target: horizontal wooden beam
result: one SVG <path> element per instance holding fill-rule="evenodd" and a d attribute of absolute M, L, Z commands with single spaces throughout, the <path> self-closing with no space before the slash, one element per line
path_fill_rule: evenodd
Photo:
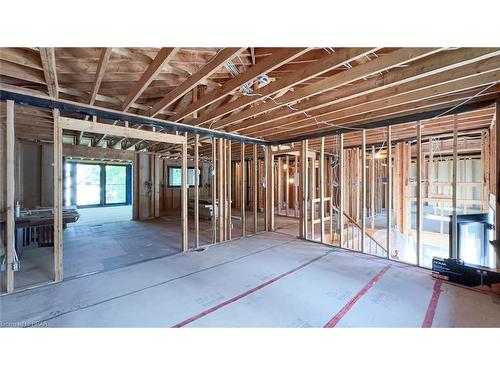
<path fill-rule="evenodd" d="M 145 126 L 172 131 L 187 132 L 204 136 L 233 140 L 252 144 L 267 145 L 269 142 L 260 139 L 233 134 L 215 130 L 202 128 L 190 125 L 139 115 L 132 114 L 121 111 L 112 110 L 107 108 L 99 107 L 61 99 L 55 100 L 43 95 L 29 95 L 21 93 L 23 90 L 5 89 L 0 82 L 0 100 L 12 100 L 17 103 L 41 108 L 52 109 L 58 109 L 64 113 L 78 113 L 91 116 L 95 116 L 100 119 L 127 121 L 131 124 L 138 124 Z"/>
<path fill-rule="evenodd" d="M 295 142 L 299 142 L 303 140 L 346 133 L 364 129 L 373 129 L 388 126 L 428 119 L 435 117 L 447 111 L 447 115 L 475 110 L 487 107 L 493 104 L 494 100 L 488 100 L 474 103 L 466 104 L 459 107 L 442 108 L 436 110 L 423 112 L 372 122 L 365 123 L 348 129 L 340 128 L 329 129 L 314 133 L 305 134 L 300 136 L 292 137 L 285 139 L 277 140 L 270 142 L 273 145 L 277 145 Z"/>
<path fill-rule="evenodd" d="M 68 130 L 81 131 L 89 133 L 103 134 L 113 136 L 123 136 L 129 138 L 168 143 L 181 144 L 185 142 L 185 137 L 181 136 L 163 133 L 137 129 L 129 127 L 124 127 L 83 120 L 73 119 L 65 117 L 60 117 L 59 120 L 60 126 L 64 129 Z"/>

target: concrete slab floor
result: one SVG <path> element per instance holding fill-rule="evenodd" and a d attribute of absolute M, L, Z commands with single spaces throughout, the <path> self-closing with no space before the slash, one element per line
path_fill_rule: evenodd
<path fill-rule="evenodd" d="M 326 325 L 338 327 L 463 327 L 500 327 L 500 305 L 498 298 L 446 283 L 439 283 L 439 293 L 436 292 L 436 282 L 428 271 L 374 257 L 345 251 L 306 241 L 281 233 L 264 233 L 253 236 L 212 246 L 203 252 L 180 253 L 62 282 L 31 290 L 0 297 L 1 325 L 66 327 L 322 327 Z"/>

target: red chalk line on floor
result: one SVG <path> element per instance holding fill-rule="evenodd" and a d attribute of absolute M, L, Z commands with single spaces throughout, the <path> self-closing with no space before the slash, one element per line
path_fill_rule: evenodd
<path fill-rule="evenodd" d="M 435 313 L 441 292 L 442 279 L 436 279 L 433 289 L 433 293 L 423 322 L 422 324 L 422 328 L 431 328 L 434 319 Z"/>
<path fill-rule="evenodd" d="M 338 323 L 348 312 L 355 304 L 374 284 L 380 280 L 385 273 L 392 265 L 387 265 L 372 278 L 353 298 L 333 317 L 329 322 L 325 324 L 324 328 L 331 328 L 335 327 Z"/>
<path fill-rule="evenodd" d="M 172 328 L 180 328 L 185 326 L 203 317 L 220 309 L 221 308 L 239 300 L 269 285 L 317 261 L 331 253 L 329 252 L 327 253 L 312 259 L 309 261 L 301 265 L 278 276 L 271 279 L 266 282 L 255 287 L 241 294 L 231 298 L 213 307 L 191 317 L 179 323 L 175 324 Z"/>

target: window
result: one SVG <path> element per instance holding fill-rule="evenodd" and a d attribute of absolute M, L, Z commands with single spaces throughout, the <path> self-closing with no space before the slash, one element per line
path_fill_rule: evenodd
<path fill-rule="evenodd" d="M 173 187 L 181 187 L 182 185 L 182 168 L 180 167 L 175 167 L 169 166 L 168 169 L 168 186 L 172 188 Z M 195 172 L 194 168 L 190 167 L 192 168 L 188 168 L 188 184 L 191 188 L 195 186 Z M 201 182 L 201 174 L 200 176 L 200 184 Z"/>
<path fill-rule="evenodd" d="M 126 166 L 112 165 L 106 165 L 105 168 L 106 192 L 106 204 L 123 204 L 127 202 L 127 189 Z"/>
<path fill-rule="evenodd" d="M 79 162 L 70 162 L 66 164 L 64 187 L 65 189 L 65 205 L 75 205 L 79 207 L 92 206 L 123 205 L 131 203 L 131 165 L 98 164 Z"/>
<path fill-rule="evenodd" d="M 101 199 L 101 194 L 100 175 L 101 173 L 99 165 L 83 164 L 78 163 L 76 166 L 76 205 L 80 206 L 100 204 Z"/>

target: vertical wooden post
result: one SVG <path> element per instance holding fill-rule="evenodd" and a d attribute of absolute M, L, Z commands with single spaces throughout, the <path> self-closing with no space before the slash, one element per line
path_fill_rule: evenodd
<path fill-rule="evenodd" d="M 247 185 L 246 176 L 245 153 L 245 143 L 241 142 L 241 161 L 240 165 L 241 169 L 241 208 L 240 206 L 241 212 L 242 235 L 242 237 L 246 237 L 246 193 Z"/>
<path fill-rule="evenodd" d="M 182 251 L 187 251 L 189 246 L 188 241 L 188 177 L 187 154 L 187 143 L 188 137 L 186 132 L 184 141 L 182 144 L 182 177 L 181 196 L 182 234 Z"/>
<path fill-rule="evenodd" d="M 308 238 L 308 227 L 307 223 L 308 219 L 308 140 L 304 140 L 301 144 L 301 157 L 300 164 L 301 168 L 300 195 L 299 208 L 300 206 L 300 218 L 301 238 Z"/>
<path fill-rule="evenodd" d="M 54 202 L 54 279 L 56 282 L 63 280 L 63 258 L 62 235 L 63 228 L 62 207 L 62 153 L 62 129 L 59 124 L 59 109 L 53 110 L 54 143 L 53 147 L 54 157 L 54 182 L 53 186 Z"/>
<path fill-rule="evenodd" d="M 140 204 L 140 154 L 136 152 L 134 156 L 133 173 L 134 177 L 133 178 L 133 200 L 132 204 L 133 208 L 133 220 L 140 220 L 140 208 L 139 210 Z"/>
<path fill-rule="evenodd" d="M 370 210 L 371 220 L 371 229 L 374 230 L 375 228 L 375 217 L 376 213 L 375 204 L 375 163 L 376 159 L 375 157 L 376 153 L 375 150 L 375 146 L 372 146 L 372 157 L 370 165 L 370 181 L 371 179 L 370 188 L 370 206 L 371 206 Z"/>
<path fill-rule="evenodd" d="M 277 181 L 277 207 L 278 215 L 281 215 L 282 197 L 282 159 L 279 155 L 277 158 L 277 177 L 276 175 Z M 271 154 L 272 156 L 272 152 L 271 150 Z"/>
<path fill-rule="evenodd" d="M 387 194 L 387 200 L 386 204 L 387 210 L 386 216 L 387 224 L 387 258 L 389 258 L 391 253 L 392 241 L 392 210 L 393 188 L 393 181 L 392 158 L 392 138 L 391 129 L 389 125 L 387 128 L 387 186 L 386 190 Z"/>
<path fill-rule="evenodd" d="M 212 218 L 212 243 L 216 244 L 217 240 L 217 220 L 219 209 L 220 203 L 217 203 L 217 139 L 212 137 L 212 167 L 211 182 Z"/>
<path fill-rule="evenodd" d="M 339 196 L 338 225 L 340 230 L 339 233 L 339 241 L 340 247 L 343 247 L 344 241 L 344 135 L 340 133 L 339 152 L 339 179 L 338 186 Z"/>
<path fill-rule="evenodd" d="M 457 158 L 458 152 L 457 148 L 458 144 L 458 123 L 457 114 L 454 114 L 453 119 L 453 155 L 452 178 L 452 236 L 451 257 L 454 258 L 458 258 L 457 241 L 457 172 L 458 162 Z"/>
<path fill-rule="evenodd" d="M 15 199 L 15 179 L 14 175 L 15 163 L 15 149 L 14 102 L 7 99 L 6 144 L 6 227 L 6 264 L 7 268 L 6 273 L 6 290 L 8 294 L 14 290 L 14 273 L 13 266 L 15 246 L 15 215 L 14 211 Z"/>
<path fill-rule="evenodd" d="M 314 151 L 314 157 L 311 161 L 311 173 L 310 171 L 311 178 L 310 191 L 311 199 L 310 197 L 311 207 L 311 239 L 315 241 L 315 228 L 316 206 L 316 201 L 315 203 L 316 195 L 316 154 Z"/>
<path fill-rule="evenodd" d="M 329 189 L 329 216 L 330 220 L 329 225 L 329 239 L 330 239 L 329 243 L 332 244 L 333 242 L 334 237 L 333 226 L 333 209 L 334 205 L 333 182 L 334 178 L 333 163 L 333 157 L 329 157 L 328 170 L 328 174 L 327 181 Z"/>
<path fill-rule="evenodd" d="M 221 242 L 225 240 L 225 223 L 224 208 L 225 204 L 224 193 L 224 185 L 223 172 L 225 163 L 224 162 L 223 154 L 224 140 L 219 138 L 218 143 L 218 157 L 217 155 L 218 163 L 218 199 L 218 221 L 219 229 L 218 227 L 219 235 L 219 241 Z"/>
<path fill-rule="evenodd" d="M 294 212 L 294 216 L 297 217 L 299 216 L 299 209 L 298 204 L 299 200 L 298 195 L 298 188 L 300 183 L 299 182 L 298 175 L 299 168 L 298 170 L 299 158 L 300 157 L 296 156 L 294 158 L 294 176 L 293 180 L 294 180 L 293 192 Z"/>
<path fill-rule="evenodd" d="M 286 177 L 285 184 L 286 189 L 285 194 L 285 201 L 286 211 L 285 216 L 288 216 L 289 212 L 290 200 L 289 202 L 290 196 L 289 192 L 290 190 L 290 159 L 288 154 L 286 157 L 286 172 L 285 179 Z"/>
<path fill-rule="evenodd" d="M 325 229 L 324 217 L 325 217 L 325 176 L 325 166 L 324 159 L 325 137 L 321 137 L 320 144 L 319 176 L 320 192 L 320 239 L 323 244 L 325 241 L 324 233 Z"/>
<path fill-rule="evenodd" d="M 361 162 L 361 185 L 362 183 L 361 190 L 361 216 L 362 214 L 361 223 L 361 251 L 365 252 L 366 225 L 366 181 L 366 131 L 364 128 L 362 131 L 362 139 Z"/>
<path fill-rule="evenodd" d="M 496 163 L 495 161 L 496 179 L 496 190 L 495 194 L 496 200 L 496 211 L 495 209 L 496 223 L 495 227 L 496 229 L 496 236 L 495 236 L 497 243 L 495 265 L 493 266 L 500 269 L 500 128 L 500 99 L 497 99 L 496 104 L 495 132 L 495 142 L 496 146 L 495 153 Z"/>
<path fill-rule="evenodd" d="M 160 161 L 159 154 L 154 154 L 152 159 L 154 163 L 154 177 L 153 175 L 154 183 L 154 217 L 159 217 L 160 215 Z"/>
<path fill-rule="evenodd" d="M 416 150 L 417 154 L 416 165 L 416 193 L 417 215 L 416 227 L 417 257 L 417 265 L 421 265 L 422 245 L 422 233 L 423 215 L 422 192 L 422 188 L 421 184 L 422 178 L 422 156 L 421 121 L 418 121 L 417 126 L 417 139 Z"/>
<path fill-rule="evenodd" d="M 231 183 L 232 175 L 232 171 L 231 140 L 226 140 L 227 149 L 226 150 L 227 163 L 226 166 L 226 208 L 227 206 L 226 213 L 227 218 L 226 233 L 227 231 L 226 239 L 231 241 L 232 237 L 232 216 L 231 218 L 232 210 L 232 181 Z"/>
<path fill-rule="evenodd" d="M 266 146 L 265 150 L 266 160 L 265 172 L 266 174 L 266 210 L 265 208 L 266 216 L 266 224 L 267 222 L 266 231 L 274 231 L 274 162 L 274 158 L 270 146 Z"/>
<path fill-rule="evenodd" d="M 194 164 L 195 178 L 194 185 L 195 183 L 194 190 L 194 214 L 195 244 L 195 248 L 199 248 L 199 187 L 200 181 L 199 158 L 199 135 L 195 133 L 194 144 Z"/>
<path fill-rule="evenodd" d="M 258 153 L 257 146 L 255 143 L 253 146 L 253 221 L 254 233 L 257 233 L 258 229 Z"/>

